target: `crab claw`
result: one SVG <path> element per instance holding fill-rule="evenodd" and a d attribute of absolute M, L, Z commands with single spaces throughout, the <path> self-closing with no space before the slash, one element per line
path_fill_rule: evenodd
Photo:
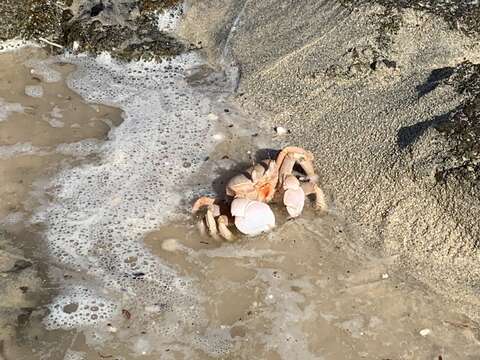
<path fill-rule="evenodd" d="M 193 214 L 197 213 L 200 209 L 204 207 L 208 207 L 212 212 L 214 217 L 216 217 L 220 215 L 220 208 L 219 206 L 215 204 L 216 200 L 212 198 L 206 197 L 200 197 L 200 198 L 196 200 L 192 207 L 192 212 Z"/>
<path fill-rule="evenodd" d="M 287 211 L 291 217 L 298 217 L 302 213 L 304 205 L 305 199 L 305 193 L 301 187 L 299 181 L 296 177 L 292 175 L 288 175 L 285 179 L 283 185 L 284 193 L 283 202 L 286 207 Z"/>
<path fill-rule="evenodd" d="M 245 199 L 241 198 L 233 199 L 231 206 L 231 213 L 235 218 L 235 224 L 238 230 L 244 234 L 253 236 L 271 230 L 275 225 L 275 217 L 272 211 L 268 205 L 262 202 Z"/>

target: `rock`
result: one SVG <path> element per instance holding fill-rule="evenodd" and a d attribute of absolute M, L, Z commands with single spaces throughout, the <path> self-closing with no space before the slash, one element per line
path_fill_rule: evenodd
<path fill-rule="evenodd" d="M 21 271 L 28 268 L 32 266 L 32 263 L 28 261 L 21 259 L 20 260 L 16 260 L 12 268 L 6 272 L 13 272 L 13 273 Z"/>
<path fill-rule="evenodd" d="M 27 39 L 37 39 L 41 37 L 74 51 L 83 51 L 98 54 L 104 51 L 108 51 L 115 57 L 125 60 L 158 58 L 175 55 L 184 51 L 189 47 L 179 40 L 161 31 L 157 25 L 157 18 L 155 13 L 177 5 L 179 1 L 126 0 L 121 2 L 93 2 L 89 0 L 79 0 L 74 7 L 72 2 L 66 2 L 63 6 L 59 1 L 41 0 L 5 0 L 0 3 L 0 41 L 20 37 Z M 51 51 L 61 51 L 52 47 Z"/>
<path fill-rule="evenodd" d="M 0 3 L 0 12 L 2 15 L 0 18 L 0 40 L 5 40 L 20 37 L 27 39 L 37 39 L 40 37 L 57 40 L 60 36 L 63 9 L 60 8 L 57 3 L 49 0 L 2 0 Z"/>
<path fill-rule="evenodd" d="M 469 35 L 474 35 L 480 33 L 480 8 L 476 1 L 463 0 L 457 1 L 454 4 L 447 0 L 406 0 L 402 1 L 380 0 L 342 0 L 341 2 L 346 6 L 353 9 L 363 6 L 378 4 L 383 6 L 388 14 L 397 11 L 411 9 L 436 15 L 443 18 L 454 29 L 458 29 Z M 389 16 L 385 17 L 388 21 Z"/>
<path fill-rule="evenodd" d="M 0 273 L 3 273 L 8 272 L 14 267 L 16 259 L 7 255 L 6 253 L 2 254 L 0 252 Z"/>

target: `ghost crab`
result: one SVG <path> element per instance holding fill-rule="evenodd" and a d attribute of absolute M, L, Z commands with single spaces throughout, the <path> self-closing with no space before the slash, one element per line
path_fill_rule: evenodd
<path fill-rule="evenodd" d="M 312 153 L 298 147 L 285 147 L 278 155 L 275 160 L 270 159 L 259 162 L 229 180 L 226 187 L 227 199 L 222 200 L 205 197 L 198 198 L 192 209 L 192 213 L 197 213 L 201 208 L 206 208 L 205 222 L 210 233 L 214 238 L 218 238 L 218 234 L 228 241 L 233 240 L 233 235 L 227 226 L 234 224 L 241 233 L 248 235 L 255 235 L 271 229 L 275 226 L 275 217 L 271 209 L 267 204 L 277 196 L 281 196 L 288 213 L 293 218 L 298 217 L 302 212 L 306 196 L 310 194 L 315 194 L 315 208 L 325 210 L 326 206 L 323 192 L 317 184 L 317 176 L 314 170 Z M 294 168 L 297 163 L 306 175 L 302 176 L 294 176 Z M 201 225 L 204 230 L 204 224 L 202 220 Z"/>

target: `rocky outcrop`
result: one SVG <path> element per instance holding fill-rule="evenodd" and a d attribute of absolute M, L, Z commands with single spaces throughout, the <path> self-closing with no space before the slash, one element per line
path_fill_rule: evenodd
<path fill-rule="evenodd" d="M 67 1 L 43 0 L 7 0 L 0 3 L 0 13 L 8 15 L 0 18 L 0 40 L 17 38 L 36 40 L 45 39 L 70 50 L 88 52 L 96 55 L 106 50 L 116 57 L 125 60 L 160 58 L 177 54 L 186 50 L 190 46 L 159 30 L 156 14 L 161 13 L 167 8 L 175 7 L 181 2 L 177 0 L 128 0 L 124 1 L 102 0 L 71 0 Z M 63 51 L 57 47 L 53 46 L 51 51 Z M 182 9 L 178 6 L 178 14 L 181 15 Z"/>

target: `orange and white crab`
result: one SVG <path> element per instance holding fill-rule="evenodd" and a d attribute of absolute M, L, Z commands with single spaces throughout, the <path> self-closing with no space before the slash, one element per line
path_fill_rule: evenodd
<path fill-rule="evenodd" d="M 207 208 L 205 220 L 208 230 L 213 237 L 218 238 L 218 232 L 224 238 L 229 241 L 233 240 L 233 235 L 228 226 L 233 223 L 241 233 L 248 235 L 257 235 L 262 232 L 268 231 L 275 226 L 275 217 L 271 209 L 267 204 L 273 200 L 275 196 L 282 196 L 284 204 L 290 217 L 298 217 L 302 212 L 306 196 L 310 194 L 315 194 L 315 208 L 323 210 L 327 209 L 323 192 L 317 184 L 317 176 L 314 170 L 312 153 L 298 147 L 286 147 L 280 152 L 275 160 L 263 160 L 230 179 L 226 188 L 227 199 L 221 200 L 205 197 L 199 198 L 194 204 L 192 210 L 194 214 L 203 208 Z M 298 177 L 294 175 L 294 167 L 297 163 L 304 170 L 305 176 Z M 205 227 L 202 220 L 201 225 Z"/>

